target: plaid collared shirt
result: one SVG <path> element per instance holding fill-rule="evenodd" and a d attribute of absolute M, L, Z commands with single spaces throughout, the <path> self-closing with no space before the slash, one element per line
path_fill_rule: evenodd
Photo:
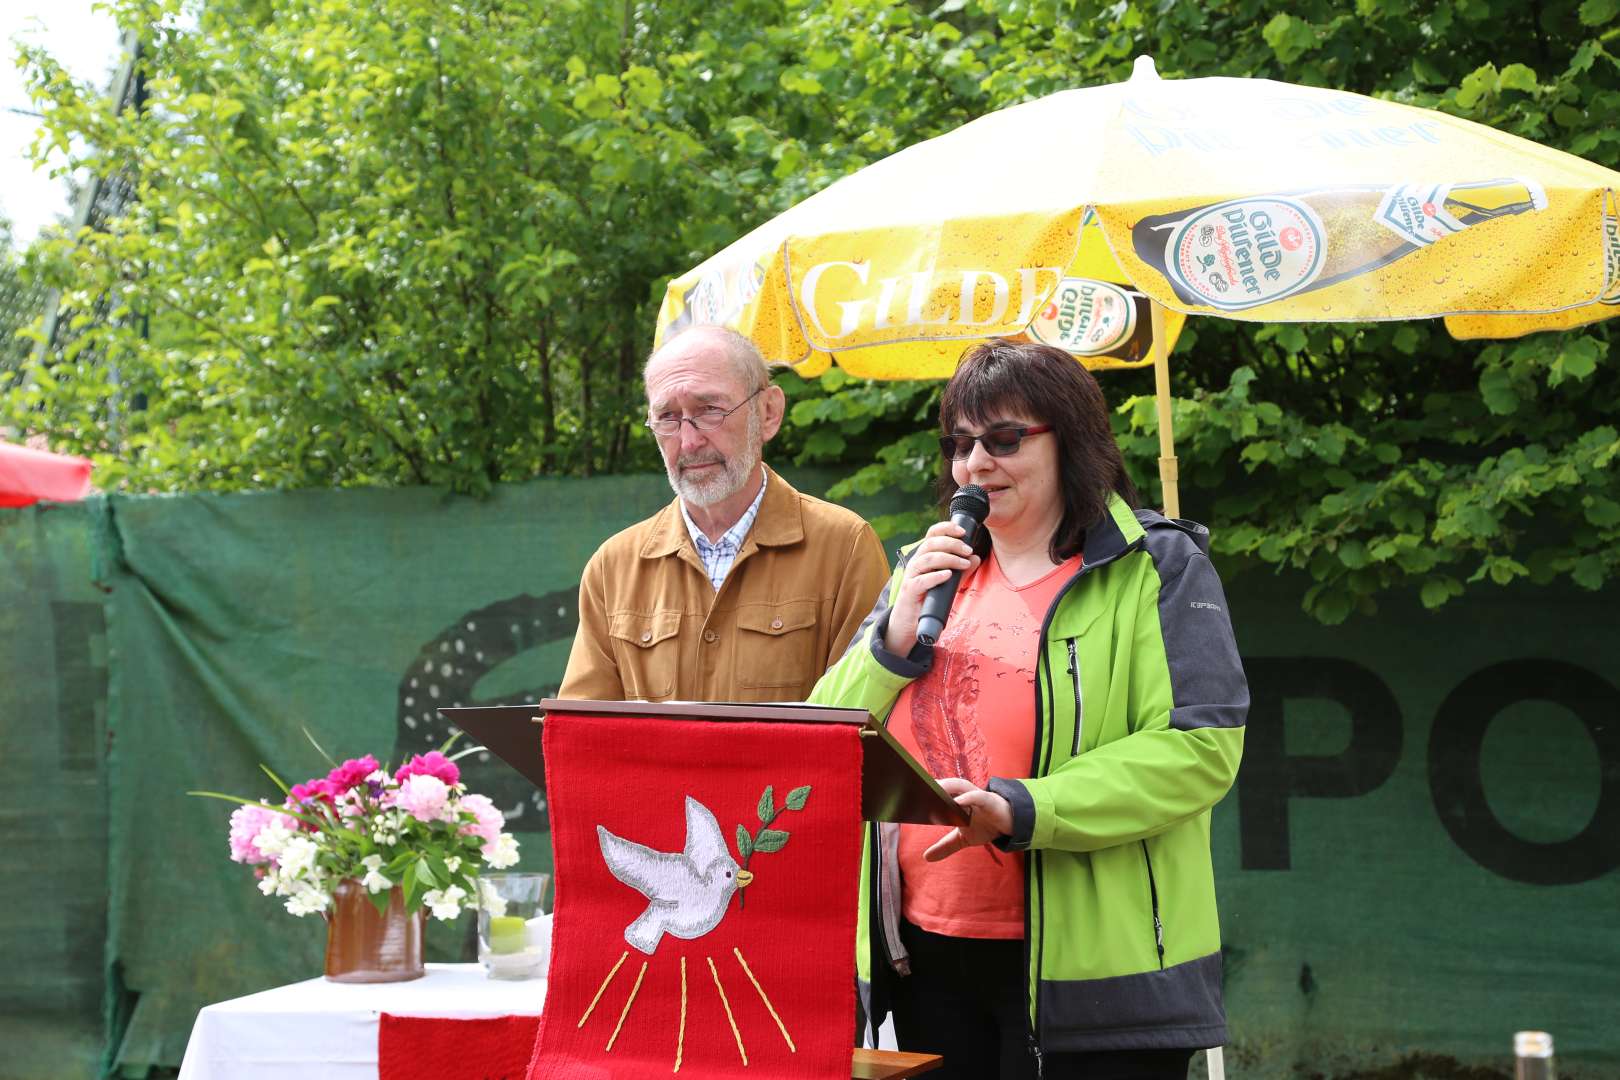
<path fill-rule="evenodd" d="M 689 515 L 683 499 L 680 504 L 682 515 L 699 557 L 717 594 L 733 564 L 762 504 L 766 481 L 762 481 L 761 488 L 752 503 L 739 520 L 715 542 L 711 542 Z"/>

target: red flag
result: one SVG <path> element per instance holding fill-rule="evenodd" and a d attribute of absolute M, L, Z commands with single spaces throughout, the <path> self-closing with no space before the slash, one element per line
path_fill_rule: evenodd
<path fill-rule="evenodd" d="M 855 728 L 845 724 L 729 722 L 550 714 L 543 735 L 557 885 L 550 976 L 529 1080 L 600 1078 L 846 1078 L 850 1075 L 854 1013 L 854 943 L 860 852 L 860 743 Z"/>
<path fill-rule="evenodd" d="M 42 499 L 60 502 L 76 501 L 84 498 L 90 487 L 91 462 L 83 458 L 0 442 L 0 507 L 18 507 L 30 505 Z"/>

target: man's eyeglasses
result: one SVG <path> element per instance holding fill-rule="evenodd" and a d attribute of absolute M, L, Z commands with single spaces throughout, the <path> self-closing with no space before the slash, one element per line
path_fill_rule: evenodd
<path fill-rule="evenodd" d="M 761 387 L 737 405 L 729 409 L 722 409 L 717 406 L 709 406 L 692 416 L 666 415 L 647 420 L 644 424 L 658 436 L 674 436 L 679 432 L 683 423 L 691 424 L 696 431 L 714 431 L 721 427 L 728 417 L 763 391 L 766 387 Z"/>
<path fill-rule="evenodd" d="M 1005 457 L 1017 453 L 1024 437 L 1051 432 L 1051 426 L 1039 425 L 993 428 L 977 436 L 961 433 L 941 436 L 939 440 L 944 457 L 951 460 L 963 460 L 971 455 L 975 442 L 982 444 L 988 454 L 994 457 Z"/>

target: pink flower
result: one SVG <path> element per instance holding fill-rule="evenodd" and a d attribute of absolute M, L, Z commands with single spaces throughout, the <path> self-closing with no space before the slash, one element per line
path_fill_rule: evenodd
<path fill-rule="evenodd" d="M 367 755 L 359 759 L 349 759 L 330 771 L 325 781 L 334 794 L 346 792 L 362 784 L 368 776 L 379 769 L 379 764 L 373 755 Z"/>
<path fill-rule="evenodd" d="M 460 799 L 459 806 L 462 812 L 471 812 L 477 821 L 463 825 L 458 831 L 462 835 L 476 835 L 484 842 L 485 854 L 488 854 L 504 826 L 504 816 L 485 795 L 478 794 L 467 794 Z"/>
<path fill-rule="evenodd" d="M 304 783 L 294 785 L 290 788 L 288 797 L 289 805 L 319 801 L 330 804 L 336 792 L 329 780 L 317 778 Z"/>
<path fill-rule="evenodd" d="M 402 782 L 413 775 L 427 775 L 435 777 L 448 786 L 455 785 L 459 780 L 459 768 L 439 751 L 432 751 L 427 754 L 414 756 L 395 772 L 395 781 Z"/>
<path fill-rule="evenodd" d="M 259 833 L 276 818 L 284 816 L 263 802 L 252 805 L 240 805 L 231 815 L 229 836 L 230 856 L 233 861 L 249 864 L 263 864 L 271 861 L 270 857 L 261 851 L 254 842 Z M 293 820 L 289 818 L 285 824 L 290 828 L 295 827 Z"/>
<path fill-rule="evenodd" d="M 453 812 L 450 806 L 450 792 L 448 786 L 439 777 L 423 773 L 408 776 L 401 783 L 395 798 L 395 805 L 420 821 L 429 822 L 452 819 Z"/>

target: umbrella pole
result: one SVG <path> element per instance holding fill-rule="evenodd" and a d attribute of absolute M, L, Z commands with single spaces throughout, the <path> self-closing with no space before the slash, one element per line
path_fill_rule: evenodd
<path fill-rule="evenodd" d="M 1170 518 L 1180 517 L 1179 499 L 1178 464 L 1174 448 L 1168 360 L 1164 336 L 1164 310 L 1158 303 L 1150 301 L 1153 364 L 1155 375 L 1155 395 L 1157 411 L 1160 449 L 1159 466 L 1164 514 Z"/>

